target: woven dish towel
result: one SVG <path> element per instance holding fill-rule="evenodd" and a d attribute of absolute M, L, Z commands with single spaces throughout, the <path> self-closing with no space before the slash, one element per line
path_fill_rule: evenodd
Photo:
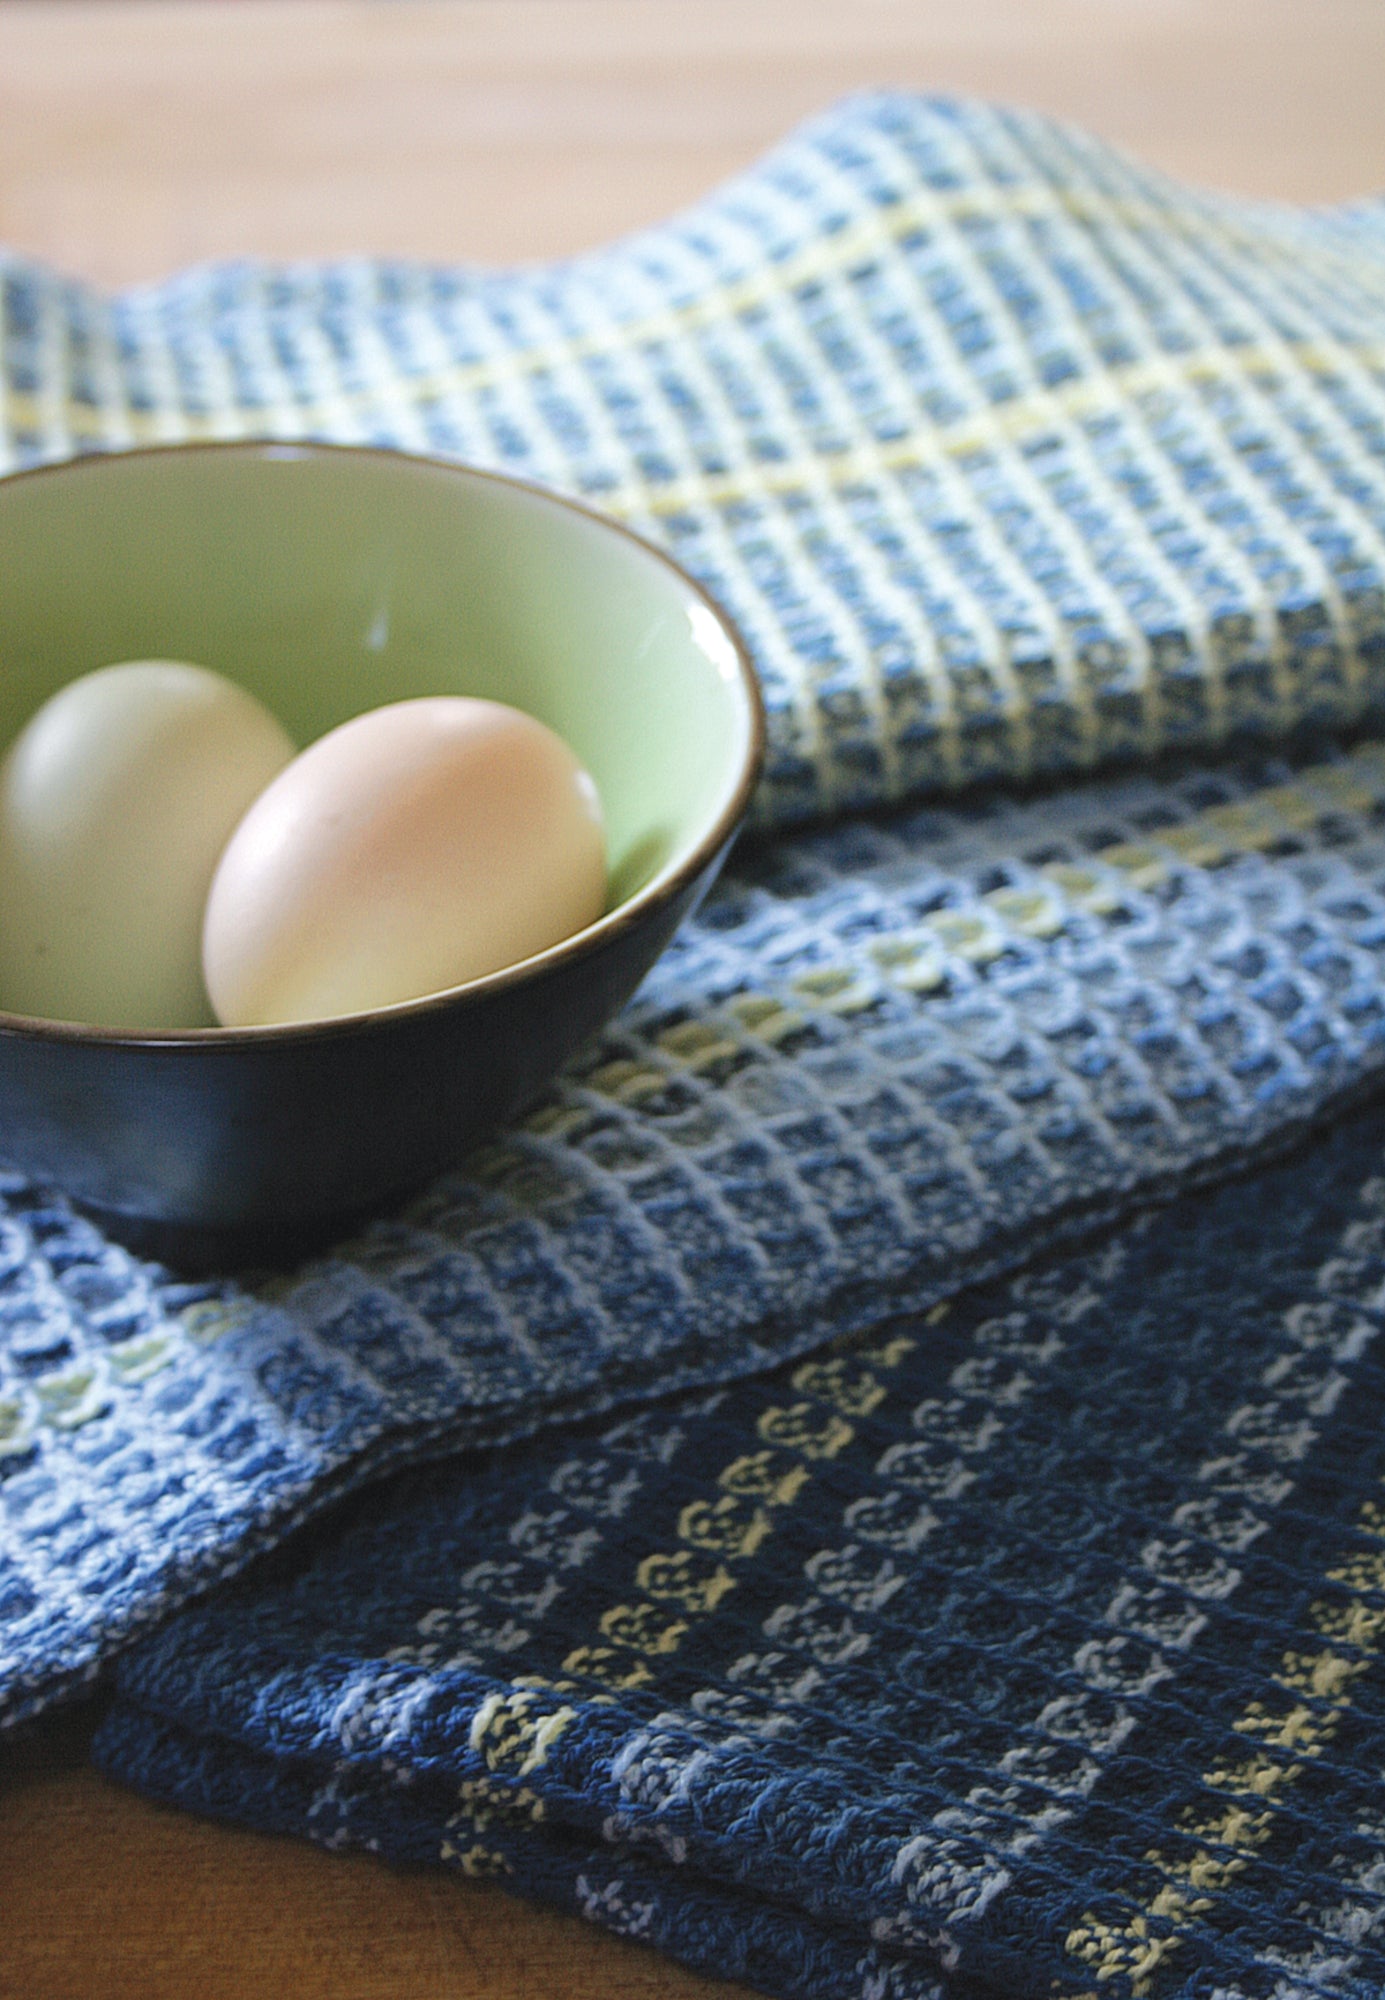
<path fill-rule="evenodd" d="M 180 1617 L 121 1662 L 118 1697 L 96 1742 L 100 1763 L 153 1795 L 255 1826 L 496 1879 L 718 1974 L 797 2000 L 1311 2000 L 1377 2000 L 1385 1984 L 1385 1113 L 1374 1107 L 1290 1162 L 1147 1216 L 1090 1247 L 767 1376 L 400 1480 L 362 1497 L 330 1531 Z"/>
<path fill-rule="evenodd" d="M 662 1392 L 729 1382 L 951 1295 L 1130 1206 L 1277 1149 L 1373 1081 L 1385 1048 L 1385 765 L 1376 749 L 1301 738 L 1370 718 L 1385 692 L 1385 400 L 1377 335 L 1385 286 L 1385 224 L 1375 208 L 1317 218 L 1190 195 L 1039 119 L 885 96 L 848 103 L 684 218 L 609 251 L 539 271 L 482 275 L 351 264 L 276 274 L 237 266 L 106 301 L 11 259 L 0 278 L 0 439 L 9 465 L 161 437 L 318 434 L 454 452 L 577 489 L 664 541 L 722 595 L 755 646 L 771 707 L 772 754 L 759 809 L 765 834 L 613 1027 L 527 1121 L 408 1209 L 283 1282 L 189 1285 L 112 1247 L 44 1187 L 0 1184 L 0 1716 L 14 1720 L 88 1679 L 115 1650 L 353 1484 L 399 1459 L 496 1441 Z M 920 801 L 964 782 L 1073 774 L 1101 761 L 1208 753 L 1234 739 L 1238 763 L 1177 766 L 1022 800 L 974 790 L 955 808 Z"/>
<path fill-rule="evenodd" d="M 460 456 L 581 494 L 667 547 L 733 611 L 756 656 L 769 712 L 771 746 L 758 815 L 777 824 L 994 778 L 1026 778 L 1379 713 L 1385 685 L 1385 207 L 1312 214 L 1194 193 L 1049 120 L 977 106 L 881 95 L 847 102 L 686 215 L 607 250 L 548 267 L 493 273 L 383 264 L 212 268 L 108 301 L 20 261 L 0 260 L 0 470 L 92 449 L 222 436 L 324 437 Z"/>

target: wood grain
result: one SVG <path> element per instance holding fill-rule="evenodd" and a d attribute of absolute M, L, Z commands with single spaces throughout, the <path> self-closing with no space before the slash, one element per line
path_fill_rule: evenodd
<path fill-rule="evenodd" d="M 0 1787 L 0 1904 L 5 1913 L 0 1958 L 0 1995 L 6 2000 L 255 2000 L 402 2000 L 551 2000 L 555 1993 L 615 2000 L 732 2000 L 740 1989 L 699 1979 L 645 1950 L 598 1933 L 577 1920 L 519 1904 L 496 1887 L 423 1870 L 392 1870 L 364 1855 L 330 1855 L 303 1843 L 213 1826 L 129 1796 L 83 1767 L 90 1715 L 51 1720 L 12 1753 Z"/>
<path fill-rule="evenodd" d="M 570 252 L 666 214 L 751 160 L 795 122 L 848 88 L 880 84 L 967 91 L 1028 103 L 1072 118 L 1183 177 L 1252 193 L 1306 200 L 1340 199 L 1385 186 L 1385 7 L 1375 0 L 597 0 L 92 0 L 7 0 L 0 8 L 0 240 L 108 284 L 152 278 L 193 259 L 251 253 L 283 258 L 373 251 L 437 259 L 510 260 Z M 78 1713 L 0 1751 L 0 1995 L 33 2000 L 255 2000 L 283 1994 L 298 2000 L 547 2000 L 699 2000 L 732 1993 L 572 1921 L 529 1909 L 487 1887 L 202 1824 L 127 1796 L 83 1767 L 89 1716 Z"/>
<path fill-rule="evenodd" d="M 0 239 L 110 284 L 154 277 L 188 261 L 255 252 L 279 259 L 370 250 L 434 259 L 504 260 L 567 253 L 665 215 L 751 160 L 796 121 L 848 89 L 880 84 L 985 93 L 1063 114 L 1173 170 L 1209 184 L 1302 200 L 1340 199 L 1385 184 L 1385 125 L 1378 103 L 1385 66 L 1385 7 L 1375 0 L 610 0 L 144 0 L 9 0 L 0 7 Z"/>

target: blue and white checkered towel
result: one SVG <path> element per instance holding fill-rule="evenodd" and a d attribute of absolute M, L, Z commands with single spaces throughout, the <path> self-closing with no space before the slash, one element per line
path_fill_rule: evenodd
<path fill-rule="evenodd" d="M 18 261 L 0 262 L 0 469 L 93 449 L 194 438 L 315 437 L 455 455 L 579 493 L 667 547 L 732 610 L 755 651 L 770 713 L 771 743 L 759 819 L 781 824 L 987 780 L 1037 777 L 1360 718 L 1385 698 L 1385 206 L 1315 214 L 1193 193 L 1035 115 L 885 95 L 847 102 L 687 215 L 607 250 L 553 266 L 495 273 L 362 262 L 288 268 L 233 264 L 107 300 Z"/>

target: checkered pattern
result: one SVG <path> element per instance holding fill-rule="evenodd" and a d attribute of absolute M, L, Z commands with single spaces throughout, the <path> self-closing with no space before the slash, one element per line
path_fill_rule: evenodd
<path fill-rule="evenodd" d="M 690 214 L 609 249 L 549 268 L 491 273 L 360 262 L 287 269 L 223 266 L 108 301 L 19 260 L 0 261 L 0 469 L 100 449 L 191 438 L 265 436 L 375 442 L 497 466 L 584 496 L 666 546 L 724 600 L 752 643 L 770 710 L 770 754 L 758 814 L 777 825 L 985 780 L 1079 771 L 1107 761 L 1358 719 L 1385 699 L 1385 212 L 1375 206 L 1315 216 L 1190 193 L 1078 134 L 1025 114 L 890 95 L 848 101 Z"/>

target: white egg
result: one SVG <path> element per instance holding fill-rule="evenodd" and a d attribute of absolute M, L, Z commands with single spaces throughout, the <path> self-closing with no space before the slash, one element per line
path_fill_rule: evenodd
<path fill-rule="evenodd" d="M 528 958 L 595 920 L 603 912 L 606 890 L 602 815 L 595 785 L 566 744 L 538 720 L 499 703 L 462 697 L 430 697 L 402 702 L 357 716 L 308 747 L 256 800 L 228 843 L 209 893 L 203 939 L 203 973 L 216 1015 L 227 1026 L 310 1020 L 376 1009 L 460 984 Z"/>
<path fill-rule="evenodd" d="M 252 799 L 294 755 L 292 740 L 259 702 L 219 674 L 184 662 L 153 660 L 118 664 L 86 674 L 61 689 L 27 723 L 0 766 L 0 1005 L 15 1012 L 113 1028 L 181 1029 L 212 1024 L 200 970 L 200 932 L 206 894 L 222 848 Z"/>

